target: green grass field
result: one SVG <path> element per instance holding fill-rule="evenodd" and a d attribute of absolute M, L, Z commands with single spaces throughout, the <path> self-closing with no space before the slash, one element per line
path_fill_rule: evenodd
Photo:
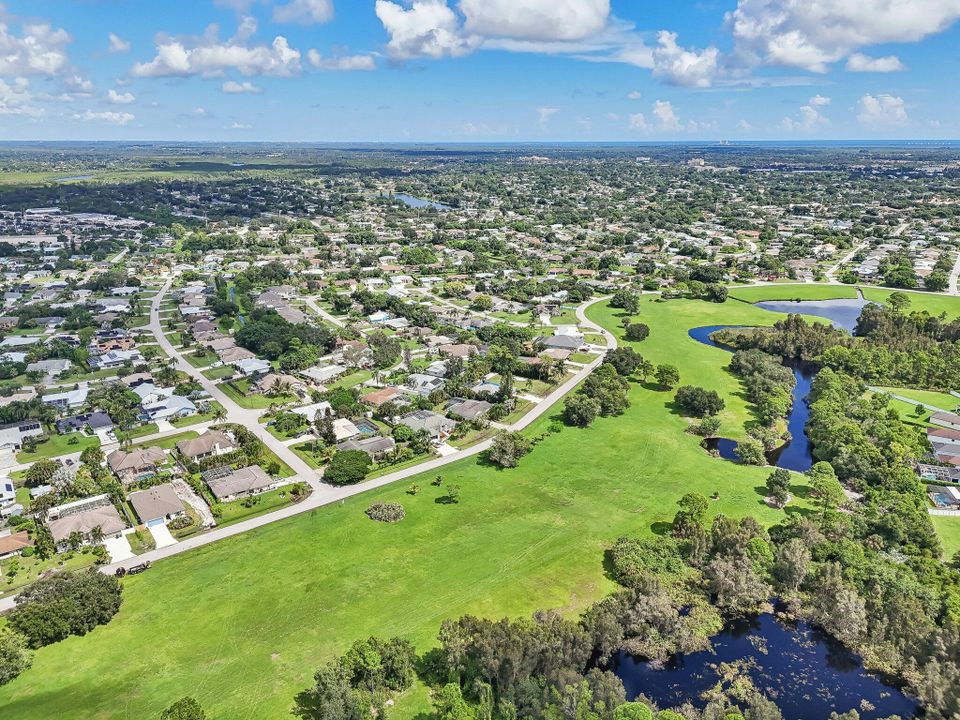
<path fill-rule="evenodd" d="M 752 303 L 762 301 L 803 299 L 807 300 L 850 299 L 857 297 L 856 289 L 852 286 L 805 284 L 796 284 L 794 285 L 763 285 L 729 289 L 730 297 Z"/>
<path fill-rule="evenodd" d="M 947 560 L 951 559 L 955 553 L 960 552 L 960 517 L 942 516 L 930 516 L 933 524 L 940 538 L 943 547 L 944 557 Z"/>
<path fill-rule="evenodd" d="M 125 580 L 124 606 L 111 624 L 38 651 L 33 669 L 0 690 L 0 708 L 17 719 L 84 716 L 99 719 L 157 716 L 162 708 L 186 694 L 198 698 L 212 719 L 284 717 L 317 666 L 358 638 L 372 634 L 405 636 L 423 650 L 433 645 L 441 620 L 466 613 L 518 617 L 544 607 L 575 613 L 614 588 L 603 567 L 604 552 L 621 533 L 666 532 L 679 498 L 686 492 L 719 493 L 710 510 L 774 523 L 785 514 L 765 506 L 763 482 L 770 469 L 744 467 L 708 456 L 671 407 L 672 394 L 633 385 L 630 409 L 621 417 L 600 419 L 588 430 L 568 428 L 548 436 L 515 470 L 498 471 L 470 457 L 442 469 L 445 482 L 460 484 L 463 498 L 457 506 L 436 503 L 443 490 L 429 485 L 437 471 L 411 480 L 423 488 L 418 496 L 407 495 L 408 480 L 157 563 L 149 572 Z M 692 341 L 686 329 L 699 325 L 771 323 L 778 317 L 742 303 L 717 305 L 694 301 L 655 302 L 645 297 L 640 315 L 651 327 L 651 338 L 635 347 L 653 361 L 677 364 L 683 382 L 718 389 L 726 401 L 723 433 L 740 437 L 749 412 L 738 381 L 724 370 L 730 354 Z M 408 512 L 405 521 L 389 526 L 369 521 L 362 512 L 374 500 L 401 502 Z M 398 719 L 426 710 L 426 695 L 421 689 L 404 697 L 393 711 Z M 619 333 L 619 312 L 597 305 L 589 315 Z M 788 513 L 806 512 L 804 485 L 797 483 Z M 527 431 L 541 434 L 555 419 L 549 412 Z"/>
<path fill-rule="evenodd" d="M 960 405 L 960 398 L 953 396 L 948 393 L 907 388 L 891 388 L 885 387 L 879 389 L 881 391 L 907 398 L 916 402 L 922 402 L 942 409 L 951 412 Z"/>
<path fill-rule="evenodd" d="M 100 445 L 100 440 L 95 436 L 89 436 L 78 432 L 65 435 L 53 434 L 48 436 L 47 440 L 37 445 L 34 452 L 21 451 L 15 454 L 17 461 L 21 463 L 27 463 L 46 458 L 53 458 L 65 455 L 82 452 L 87 447 Z"/>

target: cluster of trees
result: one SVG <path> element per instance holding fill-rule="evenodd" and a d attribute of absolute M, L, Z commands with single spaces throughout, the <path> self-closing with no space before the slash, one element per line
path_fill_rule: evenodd
<path fill-rule="evenodd" d="M 72 573 L 61 573 L 39 580 L 22 591 L 16 598 L 16 605 L 7 616 L 6 626 L 0 629 L 0 685 L 9 682 L 31 666 L 32 650 L 60 641 L 72 635 L 84 635 L 99 625 L 106 624 L 118 611 L 122 600 L 120 583 L 115 577 L 105 575 L 94 569 Z"/>
<path fill-rule="evenodd" d="M 796 382 L 793 372 L 782 364 L 779 358 L 757 349 L 735 351 L 729 368 L 741 378 L 749 400 L 754 405 L 757 418 L 767 426 L 771 426 L 788 415 L 793 405 L 793 392 Z"/>
<path fill-rule="evenodd" d="M 807 323 L 800 315 L 792 315 L 770 328 L 728 329 L 713 334 L 715 340 L 737 349 L 758 349 L 791 360 L 816 364 L 859 376 L 872 384 L 906 386 L 939 390 L 948 390 L 960 385 L 960 320 L 946 321 L 944 316 L 932 316 L 925 312 L 904 312 L 909 301 L 904 294 L 893 293 L 886 306 L 868 305 L 863 309 L 856 330 L 857 338 L 824 323 Z"/>
<path fill-rule="evenodd" d="M 369 720 L 386 717 L 390 697 L 409 688 L 416 678 L 415 667 L 416 656 L 413 647 L 408 641 L 398 638 L 388 640 L 372 637 L 354 643 L 345 654 L 319 669 L 314 676 L 314 685 L 296 695 L 293 715 L 304 720 Z"/>
<path fill-rule="evenodd" d="M 586 378 L 577 392 L 566 397 L 564 403 L 564 419 L 568 424 L 580 427 L 587 427 L 599 416 L 613 416 L 622 414 L 629 406 L 629 382 L 626 378 L 640 366 L 643 359 L 630 348 L 624 348 L 608 353 L 607 360 Z M 611 360 L 611 356 L 617 353 Z"/>
<path fill-rule="evenodd" d="M 335 337 L 331 331 L 325 327 L 306 324 L 293 324 L 288 322 L 273 310 L 257 309 L 252 312 L 249 319 L 235 335 L 237 344 L 257 354 L 272 360 L 280 360 L 281 366 L 286 372 L 303 369 L 315 363 L 318 357 L 333 350 Z"/>

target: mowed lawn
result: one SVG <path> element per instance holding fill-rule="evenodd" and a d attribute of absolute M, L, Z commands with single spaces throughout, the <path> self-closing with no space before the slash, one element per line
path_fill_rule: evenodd
<path fill-rule="evenodd" d="M 787 285 L 762 285 L 746 287 L 736 287 L 730 288 L 729 293 L 731 297 L 751 303 L 765 301 L 802 299 L 807 300 L 852 299 L 858 297 L 855 286 L 798 283 Z"/>
<path fill-rule="evenodd" d="M 614 588 L 603 568 L 604 552 L 621 533 L 665 532 L 681 496 L 688 491 L 719 495 L 710 512 L 754 516 L 769 524 L 785 516 L 763 504 L 763 482 L 770 469 L 744 467 L 706 455 L 696 438 L 683 432 L 688 422 L 669 409 L 672 394 L 634 385 L 631 408 L 621 417 L 601 419 L 586 431 L 568 428 L 547 437 L 515 470 L 499 471 L 470 458 L 443 468 L 444 483 L 459 483 L 463 498 L 457 506 L 435 502 L 445 491 L 429 484 L 436 471 L 415 480 L 422 489 L 418 496 L 406 495 L 409 480 L 160 562 L 146 573 L 126 579 L 123 608 L 109 625 L 38 651 L 33 669 L 0 690 L 2 714 L 24 720 L 58 717 L 108 719 L 157 717 L 164 706 L 187 694 L 198 698 L 211 719 L 287 717 L 295 692 L 308 685 L 314 669 L 358 639 L 372 634 L 409 637 L 422 651 L 434 643 L 441 620 L 466 613 L 518 617 L 544 607 L 576 613 Z M 726 398 L 725 431 L 740 435 L 748 412 L 737 381 L 724 370 L 730 354 L 689 340 L 686 329 L 697 325 L 769 323 L 778 317 L 741 303 L 719 305 L 690 301 L 654 302 L 645 297 L 640 315 L 651 327 L 651 338 L 635 347 L 652 361 L 677 364 L 683 382 L 718 388 Z M 362 512 L 374 500 L 402 502 L 407 518 L 394 526 L 371 522 Z M 398 703 L 397 717 L 410 717 L 427 706 L 421 689 Z M 620 333 L 618 312 L 595 305 L 590 315 Z M 545 415 L 529 432 L 543 432 L 553 420 Z M 793 494 L 803 498 L 806 489 L 798 485 Z M 790 505 L 786 512 L 803 512 L 805 508 Z"/>

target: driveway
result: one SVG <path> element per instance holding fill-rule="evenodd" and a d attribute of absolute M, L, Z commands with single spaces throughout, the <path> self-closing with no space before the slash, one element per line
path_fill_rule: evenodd
<path fill-rule="evenodd" d="M 111 557 L 112 562 L 118 562 L 135 557 L 130 545 L 125 535 L 122 535 L 118 538 L 110 537 L 104 539 L 103 545 Z"/>
<path fill-rule="evenodd" d="M 166 525 L 162 523 L 150 526 L 147 526 L 155 541 L 156 548 L 161 548 L 170 546 L 176 544 L 177 540 L 173 537 Z"/>

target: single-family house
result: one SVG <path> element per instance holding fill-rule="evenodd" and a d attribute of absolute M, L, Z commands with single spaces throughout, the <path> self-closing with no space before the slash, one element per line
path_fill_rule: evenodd
<path fill-rule="evenodd" d="M 400 417 L 397 423 L 407 426 L 415 432 L 426 431 L 435 442 L 439 442 L 445 439 L 455 428 L 457 424 L 454 420 L 429 410 L 417 410 Z"/>
<path fill-rule="evenodd" d="M 70 547 L 71 539 L 75 534 L 79 536 L 81 544 L 89 544 L 97 527 L 104 538 L 119 537 L 126 526 L 107 494 L 101 494 L 51 508 L 47 515 L 47 525 L 58 551 L 63 552 Z"/>
<path fill-rule="evenodd" d="M 148 525 L 170 521 L 187 515 L 183 504 L 170 483 L 165 483 L 140 491 L 130 493 L 127 498 L 141 522 Z"/>
<path fill-rule="evenodd" d="M 153 476 L 159 467 L 166 462 L 166 455 L 160 447 L 148 447 L 126 451 L 118 449 L 110 453 L 106 458 L 108 465 L 121 482 L 126 485 Z"/>
<path fill-rule="evenodd" d="M 396 444 L 393 438 L 376 436 L 362 439 L 349 439 L 337 444 L 337 449 L 341 451 L 352 450 L 356 450 L 366 453 L 372 460 L 377 461 L 381 459 L 395 450 Z"/>
<path fill-rule="evenodd" d="M 224 455 L 236 450 L 238 446 L 234 441 L 223 432 L 218 430 L 208 430 L 196 438 L 180 441 L 176 445 L 178 451 L 185 458 L 194 462 L 202 459 Z"/>
<path fill-rule="evenodd" d="M 254 465 L 232 471 L 227 468 L 217 468 L 203 473 L 203 478 L 218 502 L 228 502 L 241 498 L 260 494 L 279 487 L 281 482 L 273 478 L 258 465 Z"/>
<path fill-rule="evenodd" d="M 25 548 L 33 546 L 33 541 L 31 540 L 27 531 L 9 532 L 0 536 L 0 560 L 9 558 L 20 555 Z"/>

